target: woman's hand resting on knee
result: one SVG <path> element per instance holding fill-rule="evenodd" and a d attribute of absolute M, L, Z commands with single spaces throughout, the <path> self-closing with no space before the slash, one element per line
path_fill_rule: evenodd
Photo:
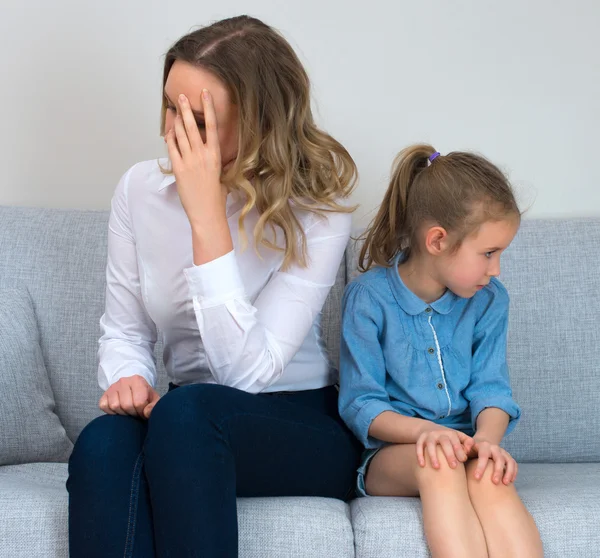
<path fill-rule="evenodd" d="M 429 427 L 421 433 L 416 443 L 416 449 L 418 461 L 421 467 L 425 467 L 426 463 L 425 458 L 425 451 L 428 454 L 433 468 L 440 469 L 440 464 L 437 455 L 437 445 L 440 445 L 442 449 L 450 467 L 455 468 L 459 462 L 466 462 L 474 444 L 473 438 L 459 431 L 441 426 L 431 423 L 431 427 Z"/>
<path fill-rule="evenodd" d="M 154 406 L 159 401 L 160 395 L 148 383 L 146 379 L 138 375 L 122 378 L 110 386 L 101 397 L 99 401 L 99 406 L 101 410 L 108 414 L 112 415 L 119 414 L 148 419 Z"/>

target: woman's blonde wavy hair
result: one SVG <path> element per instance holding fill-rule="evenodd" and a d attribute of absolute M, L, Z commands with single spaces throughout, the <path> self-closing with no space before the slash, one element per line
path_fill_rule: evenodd
<path fill-rule="evenodd" d="M 306 72 L 289 43 L 275 30 L 257 19 L 245 15 L 219 21 L 183 36 L 167 51 L 163 74 L 163 90 L 171 68 L 176 61 L 182 61 L 209 71 L 219 78 L 228 89 L 232 102 L 238 106 L 239 119 L 238 156 L 223 178 L 223 182 L 232 190 L 241 191 L 247 200 L 239 218 L 240 233 L 245 239 L 243 225 L 246 215 L 256 206 L 260 216 L 254 231 L 255 244 L 282 250 L 264 235 L 265 227 L 281 228 L 285 241 L 283 270 L 294 263 L 304 266 L 308 265 L 305 233 L 292 208 L 309 211 L 321 215 L 330 212 L 352 212 L 355 208 L 341 202 L 350 195 L 357 178 L 357 169 L 352 157 L 340 143 L 315 125 L 310 104 L 310 83 Z M 166 100 L 162 97 L 161 134 L 165 133 Z"/>

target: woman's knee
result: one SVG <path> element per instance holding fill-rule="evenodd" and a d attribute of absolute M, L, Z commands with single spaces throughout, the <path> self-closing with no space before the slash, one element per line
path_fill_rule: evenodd
<path fill-rule="evenodd" d="M 226 403 L 230 391 L 239 391 L 225 386 L 210 384 L 195 384 L 177 388 L 167 393 L 158 401 L 151 414 L 149 421 L 149 428 L 152 432 L 158 428 L 166 427 L 170 428 L 187 427 L 194 425 L 223 411 L 228 407 Z"/>
<path fill-rule="evenodd" d="M 219 426 L 235 406 L 231 404 L 232 392 L 238 392 L 235 389 L 213 384 L 195 384 L 177 388 L 164 395 L 155 406 L 148 421 L 148 438 L 146 446 L 146 455 L 153 450 L 154 442 L 159 441 L 161 447 L 171 444 L 177 444 L 188 439 L 192 435 L 199 440 L 203 435 L 220 430 Z"/>
<path fill-rule="evenodd" d="M 75 444 L 69 463 L 69 474 L 73 474 L 83 470 L 92 474 L 102 469 L 117 467 L 122 460 L 128 462 L 137 458 L 142 449 L 146 431 L 146 421 L 129 416 L 115 415 L 102 415 L 91 422 L 82 430 Z"/>

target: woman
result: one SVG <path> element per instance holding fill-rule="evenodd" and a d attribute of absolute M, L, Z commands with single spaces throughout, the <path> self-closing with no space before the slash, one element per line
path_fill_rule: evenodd
<path fill-rule="evenodd" d="M 109 227 L 106 304 L 99 355 L 100 408 L 106 413 L 89 424 L 80 435 L 69 464 L 70 553 L 72 557 L 121 556 L 237 557 L 237 496 L 321 496 L 344 499 L 350 495 L 361 448 L 337 414 L 336 374 L 323 351 L 319 315 L 338 269 L 349 236 L 351 209 L 346 202 L 356 179 L 356 166 L 343 146 L 316 127 L 311 114 L 308 77 L 292 48 L 280 35 L 259 20 L 243 16 L 221 21 L 182 37 L 166 54 L 161 128 L 169 151 L 170 171 L 154 160 L 137 164 L 123 176 L 113 197 Z M 165 366 L 171 382 L 168 395 L 158 397 L 153 351 L 158 329 L 163 337 Z"/>

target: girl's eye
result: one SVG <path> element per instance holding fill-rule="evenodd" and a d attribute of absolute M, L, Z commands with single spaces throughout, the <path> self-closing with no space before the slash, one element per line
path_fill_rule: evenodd
<path fill-rule="evenodd" d="M 493 253 L 494 255 L 494 251 L 490 251 L 485 253 L 485 257 L 489 259 L 489 257 L 490 259 Z"/>
<path fill-rule="evenodd" d="M 166 109 L 169 111 L 176 112 L 176 108 L 175 107 L 171 105 L 167 105 Z"/>

